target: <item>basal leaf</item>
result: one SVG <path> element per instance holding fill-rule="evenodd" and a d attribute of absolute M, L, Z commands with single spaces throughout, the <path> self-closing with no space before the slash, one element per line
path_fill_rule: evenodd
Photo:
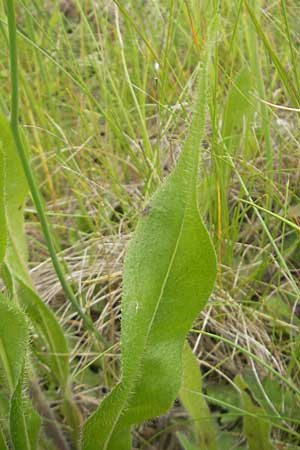
<path fill-rule="evenodd" d="M 8 449 L 5 436 L 3 431 L 0 425 L 0 450 L 8 450 Z"/>
<path fill-rule="evenodd" d="M 205 400 L 202 395 L 201 380 L 199 368 L 195 357 L 188 343 L 186 343 L 184 348 L 183 357 L 183 372 L 182 383 L 179 395 L 181 402 L 193 420 L 194 427 L 196 431 L 198 448 L 202 450 L 216 450 L 216 443 L 215 432 L 209 408 Z"/>
<path fill-rule="evenodd" d="M 182 366 L 182 354 L 185 337 L 195 318 L 206 303 L 214 284 L 216 272 L 216 265 L 214 249 L 198 210 L 197 184 L 198 180 L 199 148 L 203 136 L 205 121 L 208 70 L 212 43 L 210 32 L 208 36 L 208 50 L 199 79 L 197 100 L 191 127 L 176 168 L 154 195 L 147 211 L 140 220 L 132 240 L 129 245 L 124 264 L 123 286 L 121 347 L 122 351 L 122 377 L 120 382 L 102 402 L 97 410 L 85 423 L 83 437 L 83 450 L 127 450 L 131 449 L 130 430 L 131 426 L 158 415 L 169 409 L 175 399 L 181 384 Z"/>
<path fill-rule="evenodd" d="M 68 348 L 63 331 L 57 320 L 52 312 L 34 291 L 34 290 L 20 280 L 19 281 L 18 298 L 35 329 L 38 334 L 43 337 L 44 344 L 47 350 L 44 355 L 44 361 L 51 369 L 53 375 L 59 382 L 62 387 L 65 388 L 67 383 L 69 370 Z"/>
<path fill-rule="evenodd" d="M 14 142 L 9 123 L 3 114 L 0 114 L 0 138 L 3 143 L 3 147 L 6 164 L 5 191 L 6 200 L 4 204 L 8 228 L 8 246 L 5 260 L 7 273 L 18 286 L 17 292 L 17 296 L 24 309 L 25 309 L 37 333 L 42 338 L 47 349 L 47 362 L 53 374 L 60 383 L 62 388 L 65 389 L 67 382 L 69 368 L 68 361 L 68 349 L 66 339 L 62 329 L 54 314 L 35 292 L 32 286 L 27 266 L 27 249 L 26 236 L 24 230 L 24 205 L 28 192 L 28 187 Z"/>
<path fill-rule="evenodd" d="M 28 347 L 29 337 L 28 327 L 25 314 L 15 305 L 10 303 L 2 296 L 0 296 L 0 361 L 5 373 L 7 380 L 11 398 L 10 415 L 10 436 L 14 445 L 14 450 L 35 450 L 37 447 L 37 437 L 40 424 L 40 419 L 37 413 L 33 409 L 30 403 L 23 392 L 23 375 L 26 355 Z"/>
<path fill-rule="evenodd" d="M 199 447 L 189 442 L 189 441 L 186 436 L 182 433 L 178 432 L 177 435 L 178 439 L 184 450 L 199 450 Z"/>
<path fill-rule="evenodd" d="M 2 144 L 5 162 L 5 213 L 9 235 L 7 253 L 7 257 L 8 265 L 18 270 L 25 270 L 27 258 L 27 249 L 24 231 L 24 221 L 23 217 L 25 200 L 28 194 L 28 186 L 18 154 L 15 147 L 14 141 L 8 120 L 1 112 L 0 114 L 0 141 Z"/>
<path fill-rule="evenodd" d="M 41 419 L 37 412 L 33 408 L 31 404 L 25 396 L 23 390 L 23 380 L 21 379 L 18 384 L 11 401 L 10 416 L 10 432 L 14 450 L 37 450 L 38 436 L 41 424 Z"/>
<path fill-rule="evenodd" d="M 7 230 L 6 226 L 5 207 L 5 183 L 4 185 L 5 177 L 5 162 L 3 148 L 3 144 L 0 139 L 0 269 L 5 256 L 6 250 L 6 240 Z"/>
<path fill-rule="evenodd" d="M 74 401 L 69 382 L 69 354 L 66 339 L 62 329 L 53 313 L 44 303 L 31 287 L 24 283 L 19 279 L 18 297 L 20 302 L 39 336 L 43 338 L 43 345 L 46 349 L 43 353 L 42 358 L 43 362 L 50 368 L 52 376 L 57 380 L 61 387 L 63 392 L 63 399 L 61 409 L 72 429 L 72 435 L 75 443 L 79 441 L 79 437 L 81 421 L 81 416 L 78 407 Z"/>
<path fill-rule="evenodd" d="M 4 370 L 7 381 L 11 392 L 15 390 L 22 373 L 29 336 L 28 332 L 28 328 L 25 315 L 21 310 L 14 305 L 6 301 L 4 297 L 0 294 L 0 363 Z"/>
<path fill-rule="evenodd" d="M 24 206 L 28 191 L 28 187 L 21 163 L 15 145 L 8 120 L 0 113 L 0 141 L 2 145 L 5 163 L 5 178 L 0 178 L 5 181 L 3 188 L 4 192 L 3 201 L 0 193 L 0 213 L 5 214 L 7 225 L 7 243 L 4 268 L 2 275 L 11 294 L 15 295 L 26 311 L 36 332 L 43 341 L 46 351 L 44 355 L 44 360 L 51 369 L 51 373 L 59 382 L 63 395 L 67 397 L 64 401 L 68 401 L 68 414 L 73 417 L 78 412 L 72 402 L 72 396 L 68 384 L 69 367 L 67 342 L 62 329 L 54 314 L 36 293 L 33 289 L 27 266 L 27 245 L 24 227 Z M 22 424 L 26 427 L 32 428 L 32 423 L 39 423 L 39 418 L 29 404 L 24 412 L 24 400 L 21 387 L 13 394 L 12 409 L 11 433 L 14 433 L 14 438 L 18 444 L 18 448 L 22 449 L 22 432 L 18 431 Z M 30 448 L 35 449 L 34 436 L 29 434 Z"/>
<path fill-rule="evenodd" d="M 276 415 L 274 418 L 274 407 L 278 413 L 286 416 L 287 417 L 294 417 L 299 414 L 300 406 L 300 401 L 299 397 L 294 395 L 292 391 L 283 383 L 279 383 L 278 380 L 269 374 L 262 378 L 258 382 L 257 378 L 252 371 L 245 368 L 242 373 L 243 381 L 250 389 L 261 406 L 264 410 L 266 414 L 270 416 L 270 423 L 276 425 L 278 422 Z"/>
<path fill-rule="evenodd" d="M 266 413 L 264 409 L 256 399 L 248 385 L 244 381 L 240 375 L 235 378 L 235 382 L 241 391 L 241 397 L 244 409 L 247 414 L 243 417 L 243 428 L 244 434 L 247 439 L 249 450 L 274 450 L 274 447 L 271 442 L 270 438 L 271 424 L 265 417 Z"/>

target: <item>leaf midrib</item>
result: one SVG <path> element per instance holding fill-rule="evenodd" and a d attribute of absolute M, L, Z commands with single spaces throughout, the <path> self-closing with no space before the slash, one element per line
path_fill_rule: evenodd
<path fill-rule="evenodd" d="M 193 189 L 195 181 L 193 176 L 190 184 L 189 182 L 187 186 L 188 188 L 185 194 L 185 200 L 184 209 L 182 215 L 182 220 L 179 228 L 178 237 L 176 240 L 175 247 L 171 256 L 162 285 L 161 289 L 155 309 L 147 331 L 144 347 L 140 354 L 139 361 L 136 365 L 137 369 L 135 370 L 134 377 L 132 381 L 129 385 L 130 386 L 135 383 L 139 365 L 142 359 L 146 349 L 153 325 L 161 303 L 166 285 L 167 284 L 174 260 L 176 256 L 180 240 L 182 235 L 183 227 L 185 222 L 186 212 L 191 201 L 189 201 L 188 195 Z M 127 388 L 126 397 L 123 402 L 121 407 L 114 422 L 110 432 L 104 445 L 104 450 L 106 450 L 113 433 L 117 425 L 122 414 L 128 400 L 130 393 Z M 183 152 L 190 152 L 190 157 L 185 162 L 184 167 L 188 166 L 188 160 L 196 160 L 197 163 L 199 158 L 193 158 L 193 155 L 190 146 L 183 150 Z M 170 176 L 175 176 L 175 172 Z M 198 173 L 198 169 L 195 169 L 197 173 Z M 178 170 L 179 172 L 182 167 Z M 199 213 L 198 207 L 197 212 Z"/>
<path fill-rule="evenodd" d="M 144 352 L 145 352 L 154 322 L 161 303 L 166 285 L 168 281 L 171 270 L 174 260 L 176 256 L 184 225 L 187 206 L 185 203 L 183 214 L 183 216 L 179 230 L 178 237 L 176 240 L 175 248 L 174 249 L 169 262 L 165 277 L 164 278 L 162 286 L 154 312 L 147 331 L 146 338 L 143 350 L 141 351 L 138 364 L 136 364 L 136 367 L 139 367 L 139 364 L 143 357 Z M 112 435 L 127 402 L 130 394 L 127 389 L 126 397 L 111 428 L 111 430 L 105 443 L 105 446 L 103 450 L 107 450 L 107 445 L 108 445 Z M 138 371 L 138 369 L 135 370 L 134 378 L 130 384 L 134 384 L 136 379 L 136 375 Z"/>

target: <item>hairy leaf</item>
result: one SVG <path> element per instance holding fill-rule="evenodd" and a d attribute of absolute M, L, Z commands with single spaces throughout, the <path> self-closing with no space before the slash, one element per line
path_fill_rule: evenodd
<path fill-rule="evenodd" d="M 28 194 L 28 187 L 14 142 L 9 123 L 3 114 L 0 114 L 0 137 L 2 140 L 6 164 L 5 191 L 6 200 L 4 204 L 7 220 L 7 225 L 9 237 L 6 258 L 6 268 L 8 273 L 14 281 L 18 283 L 17 297 L 29 316 L 30 320 L 38 335 L 42 338 L 47 349 L 46 362 L 51 369 L 52 373 L 59 381 L 63 390 L 66 386 L 69 368 L 68 365 L 68 349 L 66 339 L 62 329 L 54 314 L 52 312 L 32 288 L 27 266 L 27 247 L 26 238 L 24 230 L 24 203 Z"/>
<path fill-rule="evenodd" d="M 6 376 L 11 396 L 10 419 L 10 435 L 14 446 L 14 450 L 35 450 L 37 447 L 37 438 L 40 425 L 40 419 L 23 393 L 23 377 L 26 354 L 28 348 L 29 336 L 28 327 L 25 314 L 15 305 L 10 303 L 2 296 L 0 296 L 0 360 Z"/>
<path fill-rule="evenodd" d="M 122 377 L 120 382 L 102 402 L 97 410 L 84 425 L 83 444 L 84 450 L 127 450 L 131 449 L 130 426 L 165 412 L 172 404 L 180 388 L 182 369 L 182 353 L 185 337 L 193 321 L 205 304 L 214 284 L 216 272 L 215 253 L 210 239 L 199 213 L 197 193 L 199 150 L 204 131 L 205 119 L 208 70 L 212 41 L 209 35 L 208 39 L 209 47 L 199 79 L 197 100 L 191 127 L 176 168 L 154 195 L 147 211 L 140 220 L 133 238 L 129 245 L 124 264 L 122 311 L 122 331 L 121 338 L 122 360 Z"/>
<path fill-rule="evenodd" d="M 195 357 L 188 343 L 186 343 L 184 348 L 183 357 L 183 372 L 182 383 L 179 395 L 181 402 L 193 420 L 195 431 L 196 429 L 198 449 L 206 450 L 216 450 L 216 440 L 214 427 L 208 406 L 202 394 L 200 371 Z"/>
<path fill-rule="evenodd" d="M 6 258 L 8 265 L 15 270 L 26 274 L 27 246 L 24 231 L 24 221 L 23 216 L 25 200 L 28 194 L 28 188 L 27 183 L 19 157 L 16 150 L 9 122 L 4 115 L 0 112 L 0 141 L 2 144 L 2 149 L 4 154 L 5 164 L 5 213 L 7 222 L 8 236 L 8 245 Z"/>
<path fill-rule="evenodd" d="M 0 450 L 8 450 L 7 444 L 6 442 L 6 438 L 2 429 L 0 425 Z"/>
<path fill-rule="evenodd" d="M 41 424 L 41 419 L 37 412 L 33 408 L 30 402 L 28 401 L 23 392 L 23 385 L 22 380 L 20 380 L 14 393 L 11 401 L 10 418 L 10 428 L 12 443 L 13 441 L 14 450 L 37 450 L 38 436 Z"/>
<path fill-rule="evenodd" d="M 0 139 L 0 269 L 5 256 L 6 250 L 6 240 L 7 230 L 6 226 L 5 207 L 5 183 L 4 185 L 5 177 L 5 162 L 3 148 L 3 144 Z"/>
<path fill-rule="evenodd" d="M 43 337 L 47 350 L 45 353 L 43 360 L 51 369 L 53 374 L 60 383 L 62 387 L 66 387 L 69 369 L 68 356 L 68 349 L 65 337 L 63 331 L 53 313 L 41 300 L 39 296 L 30 287 L 20 280 L 19 281 L 18 298 L 38 334 Z"/>
<path fill-rule="evenodd" d="M 0 138 L 3 143 L 4 158 L 6 165 L 3 207 L 7 221 L 8 244 L 6 251 L 3 278 L 10 292 L 16 296 L 26 312 L 37 334 L 42 341 L 46 350 L 41 357 L 42 361 L 50 367 L 51 373 L 59 383 L 63 394 L 65 403 L 69 406 L 65 416 L 72 418 L 72 425 L 75 421 L 74 416 L 79 420 L 79 414 L 74 404 L 68 383 L 69 367 L 69 355 L 67 343 L 63 330 L 53 313 L 33 289 L 27 266 L 27 245 L 24 227 L 24 205 L 28 192 L 28 187 L 14 142 L 9 123 L 5 117 L 0 113 Z M 16 391 L 14 396 L 15 408 L 23 401 L 22 395 Z M 35 414 L 32 410 L 29 416 L 35 421 Z M 18 419 L 22 422 L 22 416 Z M 18 433 L 14 439 L 18 439 Z"/>
<path fill-rule="evenodd" d="M 0 359 L 11 393 L 15 390 L 22 373 L 24 364 L 25 356 L 29 338 L 27 322 L 24 313 L 14 305 L 10 303 L 0 294 Z"/>

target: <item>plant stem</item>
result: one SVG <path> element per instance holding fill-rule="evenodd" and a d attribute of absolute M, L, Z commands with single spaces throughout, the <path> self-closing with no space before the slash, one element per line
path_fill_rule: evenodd
<path fill-rule="evenodd" d="M 81 308 L 71 286 L 66 279 L 62 265 L 57 256 L 54 243 L 49 224 L 47 220 L 43 204 L 43 200 L 33 173 L 30 166 L 22 140 L 20 135 L 18 121 L 18 105 L 19 101 L 18 90 L 18 62 L 17 53 L 16 30 L 16 22 L 14 6 L 14 0 L 6 0 L 9 35 L 10 63 L 10 72 L 12 89 L 11 96 L 11 118 L 10 123 L 17 151 L 21 161 L 23 168 L 39 218 L 44 237 L 46 242 L 53 266 L 67 298 L 83 321 L 84 325 L 95 335 L 98 341 L 103 342 L 103 338 L 90 319 Z"/>

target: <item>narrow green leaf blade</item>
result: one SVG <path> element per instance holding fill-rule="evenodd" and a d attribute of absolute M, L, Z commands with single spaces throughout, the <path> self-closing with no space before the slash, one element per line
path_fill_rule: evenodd
<path fill-rule="evenodd" d="M 7 225 L 9 232 L 9 236 L 7 252 L 7 257 L 8 265 L 18 270 L 22 270 L 26 267 L 27 253 L 26 241 L 24 231 L 24 221 L 23 217 L 25 200 L 28 194 L 28 186 L 19 157 L 16 150 L 9 122 L 4 115 L 0 112 L 0 141 L 2 144 L 2 149 L 4 154 L 5 164 L 5 205 Z"/>
<path fill-rule="evenodd" d="M 183 357 L 183 371 L 182 384 L 179 393 L 179 397 L 185 408 L 193 420 L 194 426 L 197 436 L 198 444 L 198 448 L 202 450 L 216 450 L 216 439 L 214 427 L 211 416 L 210 411 L 206 402 L 202 395 L 202 390 L 200 372 L 196 359 L 188 343 L 186 343 L 184 348 Z"/>
<path fill-rule="evenodd" d="M 6 438 L 2 429 L 0 425 L 0 450 L 8 450 L 6 439 Z"/>
<path fill-rule="evenodd" d="M 274 450 L 274 447 L 270 439 L 270 433 L 271 427 L 270 422 L 262 418 L 266 413 L 263 407 L 262 407 L 254 396 L 251 390 L 240 375 L 235 378 L 235 382 L 240 389 L 243 406 L 247 414 L 243 418 L 243 428 L 244 434 L 247 439 L 249 450 Z"/>
<path fill-rule="evenodd" d="M 5 162 L 3 148 L 3 143 L 0 135 L 0 269 L 4 259 L 6 251 L 6 242 L 7 230 L 6 226 L 5 207 Z"/>
<path fill-rule="evenodd" d="M 0 324 L 0 362 L 4 370 L 11 393 L 16 387 L 22 373 L 29 336 L 26 318 L 24 314 L 20 309 L 6 301 L 2 295 L 0 295 L 0 315 L 1 319 Z"/>
<path fill-rule="evenodd" d="M 37 450 L 38 439 L 41 423 L 41 419 L 37 412 L 32 407 L 29 401 L 25 397 L 23 391 L 23 381 L 22 376 L 12 397 L 10 412 L 10 433 L 14 448 L 14 450 Z"/>
<path fill-rule="evenodd" d="M 54 314 L 40 298 L 31 286 L 31 280 L 29 276 L 27 265 L 27 246 L 26 237 L 24 229 L 24 205 L 28 192 L 28 186 L 18 154 L 16 150 L 14 141 L 8 121 L 4 115 L 0 113 L 0 138 L 3 142 L 4 155 L 6 163 L 5 192 L 4 207 L 7 220 L 8 230 L 8 246 L 6 256 L 6 264 L 7 272 L 13 280 L 11 284 L 18 283 L 17 290 L 17 298 L 27 313 L 37 333 L 43 340 L 47 349 L 47 361 L 52 373 L 59 382 L 63 390 L 66 388 L 69 369 L 68 356 L 68 347 L 64 333 Z"/>
<path fill-rule="evenodd" d="M 199 447 L 195 446 L 194 444 L 190 443 L 186 436 L 182 433 L 178 432 L 177 435 L 178 439 L 184 450 L 199 450 Z"/>
<path fill-rule="evenodd" d="M 15 305 L 10 303 L 0 294 L 0 361 L 6 375 L 11 396 L 10 411 L 10 436 L 14 446 L 14 450 L 35 450 L 37 447 L 37 441 L 38 431 L 40 427 L 40 418 L 24 395 L 23 390 L 23 376 L 26 354 L 28 348 L 29 336 L 27 321 L 24 312 Z"/>
<path fill-rule="evenodd" d="M 216 272 L 215 253 L 208 234 L 199 213 L 197 193 L 199 150 L 205 124 L 207 81 L 208 70 L 212 40 L 209 33 L 208 41 L 209 49 L 199 80 L 197 101 L 190 131 L 175 170 L 155 193 L 151 201 L 149 210 L 141 219 L 128 249 L 124 265 L 122 311 L 122 333 L 121 337 L 122 359 L 122 380 L 103 401 L 98 409 L 87 421 L 84 426 L 83 443 L 84 450 L 127 450 L 131 448 L 129 433 L 131 425 L 141 422 L 166 411 L 175 399 L 181 384 L 182 364 L 182 353 L 185 337 L 195 318 L 207 301 L 214 284 Z"/>
<path fill-rule="evenodd" d="M 65 336 L 61 327 L 53 313 L 35 292 L 29 286 L 19 279 L 18 298 L 36 331 L 42 337 L 47 350 L 44 354 L 45 363 L 49 366 L 53 375 L 59 382 L 62 387 L 65 388 L 67 384 L 69 369 L 69 361 L 68 348 Z"/>
<path fill-rule="evenodd" d="M 294 85 L 293 81 L 290 76 L 286 69 L 280 60 L 272 46 L 271 43 L 259 22 L 255 14 L 255 12 L 248 1 L 244 0 L 244 3 L 249 14 L 258 36 L 259 36 L 268 52 L 270 57 L 274 64 L 282 81 L 294 104 L 298 106 L 300 101 L 298 92 Z"/>
<path fill-rule="evenodd" d="M 245 117 L 249 116 L 252 109 L 250 97 L 251 83 L 251 75 L 247 66 L 245 66 L 235 76 L 231 87 L 229 90 L 225 107 L 224 112 L 222 128 L 222 136 L 231 154 L 233 144 L 239 143 L 234 137 L 235 133 L 238 139 L 241 139 L 239 135 L 241 131 Z"/>

